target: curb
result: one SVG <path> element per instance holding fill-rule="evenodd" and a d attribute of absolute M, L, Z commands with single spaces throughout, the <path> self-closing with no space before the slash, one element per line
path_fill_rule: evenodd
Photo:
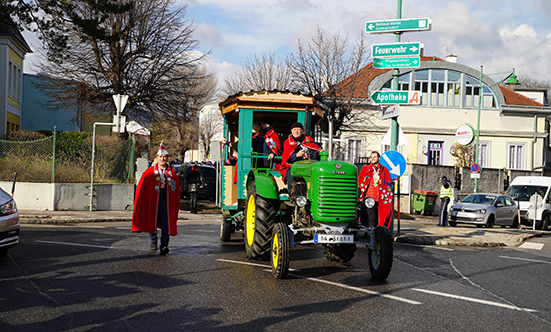
<path fill-rule="evenodd" d="M 541 236 L 543 234 L 526 234 L 516 236 L 516 241 L 512 239 L 508 241 L 494 240 L 489 239 L 487 240 L 480 240 L 471 238 L 469 239 L 456 239 L 448 235 L 438 235 L 426 236 L 428 235 L 419 236 L 412 234 L 408 234 L 404 235 L 401 235 L 394 237 L 394 242 L 401 243 L 405 243 L 423 245 L 450 246 L 460 246 L 483 247 L 513 247 L 518 246 L 530 239 Z"/>
<path fill-rule="evenodd" d="M 102 218 L 81 218 L 59 217 L 20 217 L 20 224 L 53 224 L 76 223 L 83 223 L 106 222 L 130 221 L 133 219 L 130 217 L 124 217 Z"/>

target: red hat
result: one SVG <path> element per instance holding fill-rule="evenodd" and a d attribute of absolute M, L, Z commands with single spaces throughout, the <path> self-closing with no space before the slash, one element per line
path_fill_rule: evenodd
<path fill-rule="evenodd" d="M 169 154 L 164 144 L 164 142 L 163 140 L 160 144 L 159 151 L 158 149 L 157 155 L 169 155 Z"/>

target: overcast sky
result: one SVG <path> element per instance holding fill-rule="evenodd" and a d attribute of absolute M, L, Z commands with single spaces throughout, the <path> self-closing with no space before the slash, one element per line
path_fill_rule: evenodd
<path fill-rule="evenodd" d="M 365 34 L 365 21 L 396 19 L 398 0 L 262 0 L 193 0 L 187 1 L 175 0 L 188 5 L 188 18 L 196 24 L 196 37 L 200 42 L 200 51 L 210 51 L 209 69 L 216 72 L 220 81 L 235 71 L 245 60 L 263 52 L 272 51 L 281 56 L 294 51 L 298 40 L 306 42 L 314 35 L 318 26 L 329 33 L 347 35 L 354 41 L 361 34 Z M 482 65 L 486 74 L 506 72 L 516 68 L 517 75 L 526 74 L 538 80 L 551 80 L 551 0 L 402 0 L 402 18 L 428 18 L 432 20 L 432 30 L 427 32 L 409 33 L 402 34 L 402 41 L 422 42 L 425 47 L 423 55 L 444 57 L 451 52 L 459 57 L 457 62 L 477 69 Z M 390 34 L 367 35 L 368 41 L 375 44 L 394 42 L 394 35 Z M 497 81 L 500 75 L 490 76 Z"/>

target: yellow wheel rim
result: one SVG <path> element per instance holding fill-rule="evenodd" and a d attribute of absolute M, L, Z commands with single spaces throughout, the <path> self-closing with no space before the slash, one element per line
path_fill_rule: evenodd
<path fill-rule="evenodd" d="M 274 234 L 273 239 L 272 249 L 272 253 L 273 257 L 272 262 L 274 268 L 277 268 L 279 252 L 279 245 L 278 238 L 277 234 Z"/>
<path fill-rule="evenodd" d="M 250 195 L 247 207 L 246 222 L 246 237 L 248 246 L 252 246 L 253 245 L 255 226 L 255 202 L 254 195 Z"/>

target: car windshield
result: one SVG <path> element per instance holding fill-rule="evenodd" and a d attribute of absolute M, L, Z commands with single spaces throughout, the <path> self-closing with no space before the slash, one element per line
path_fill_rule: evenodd
<path fill-rule="evenodd" d="M 496 198 L 496 196 L 477 194 L 473 194 L 469 195 L 460 202 L 469 203 L 473 203 L 489 205 L 493 204 Z"/>
<path fill-rule="evenodd" d="M 543 199 L 548 188 L 546 186 L 524 185 L 513 185 L 507 190 L 506 195 L 510 196 L 517 200 L 522 201 L 529 201 L 531 196 L 538 193 Z"/>
<path fill-rule="evenodd" d="M 204 178 L 214 178 L 216 177 L 216 173 L 215 169 L 208 167 L 201 167 L 200 170 Z"/>

